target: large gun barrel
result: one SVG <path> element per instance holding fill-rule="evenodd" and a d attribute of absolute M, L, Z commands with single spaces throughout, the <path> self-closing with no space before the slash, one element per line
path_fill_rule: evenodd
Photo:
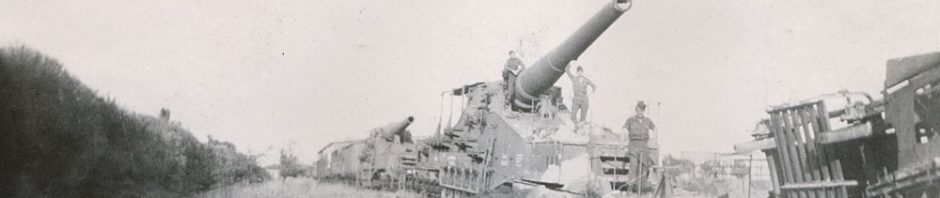
<path fill-rule="evenodd" d="M 514 89 L 514 106 L 527 110 L 533 109 L 531 103 L 552 86 L 565 72 L 567 65 L 570 61 L 575 60 L 611 25 L 625 12 L 632 6 L 631 0 L 616 0 L 606 5 L 561 44 L 535 62 L 531 67 L 525 70 L 518 76 Z"/>
<path fill-rule="evenodd" d="M 404 143 L 408 143 L 412 142 L 411 138 L 411 134 L 404 130 L 414 121 L 414 117 L 410 116 L 404 120 L 390 123 L 383 127 L 375 129 L 374 134 L 379 136 L 389 141 L 393 141 L 396 135 L 400 138 L 399 142 Z"/>
<path fill-rule="evenodd" d="M 404 120 L 396 122 L 390 123 L 383 128 L 383 131 L 387 132 L 398 133 L 405 130 L 414 120 L 414 116 L 409 116 Z"/>

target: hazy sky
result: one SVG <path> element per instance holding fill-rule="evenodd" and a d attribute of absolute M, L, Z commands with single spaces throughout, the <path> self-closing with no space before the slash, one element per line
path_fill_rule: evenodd
<path fill-rule="evenodd" d="M 153 116 L 164 106 L 200 139 L 210 136 L 235 143 L 241 151 L 267 152 L 266 164 L 276 161 L 278 148 L 291 147 L 306 162 L 312 162 L 318 149 L 331 141 L 364 137 L 369 129 L 413 115 L 418 119 L 410 130 L 420 136 L 433 133 L 441 106 L 440 92 L 461 85 L 497 79 L 508 49 L 520 48 L 526 52 L 525 62 L 530 64 L 561 41 L 608 1 L 603 0 L 445 1 L 417 0 L 389 1 L 335 0 L 313 1 L 140 1 L 106 0 L 92 3 L 76 1 L 3 1 L 0 5 L 0 45 L 27 45 L 60 60 L 70 72 L 103 96 L 114 97 L 123 107 Z M 589 76 L 600 88 L 592 97 L 590 120 L 618 129 L 629 115 L 636 100 L 652 101 L 654 109 L 650 112 L 661 133 L 661 144 L 666 152 L 695 151 L 731 152 L 733 144 L 749 140 L 748 132 L 762 116 L 767 106 L 847 89 L 875 93 L 882 88 L 886 59 L 940 50 L 940 1 L 770 1 L 736 0 L 695 1 L 679 0 L 637 0 L 633 9 L 625 14 L 579 58 Z M 564 77 L 558 83 L 570 98 L 570 84 Z"/>

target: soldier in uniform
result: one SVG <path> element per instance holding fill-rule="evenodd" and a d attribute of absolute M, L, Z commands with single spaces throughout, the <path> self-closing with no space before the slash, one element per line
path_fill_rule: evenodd
<path fill-rule="evenodd" d="M 586 120 L 587 113 L 589 108 L 589 102 L 587 88 L 590 85 L 592 93 L 596 91 L 596 87 L 591 80 L 585 77 L 583 68 L 579 65 L 576 67 L 577 75 L 572 74 L 570 70 L 573 65 L 575 65 L 575 61 L 571 61 L 566 68 L 566 73 L 572 82 L 573 88 L 572 108 L 571 115 L 571 120 L 576 123 Z M 578 114 L 580 114 L 580 119 L 578 119 Z"/>
<path fill-rule="evenodd" d="M 634 147 L 649 148 L 648 144 L 651 136 L 650 133 L 651 130 L 655 130 L 655 125 L 649 118 L 644 115 L 646 109 L 646 105 L 643 101 L 639 101 L 635 107 L 636 114 L 628 119 L 627 120 L 623 127 L 628 131 L 629 145 Z"/>
<path fill-rule="evenodd" d="M 504 65 L 502 73 L 502 77 L 504 81 L 504 90 L 508 92 L 509 90 L 513 89 L 517 75 L 526 68 L 523 62 L 518 56 L 514 50 L 509 50 L 509 57 L 506 61 Z M 511 95 L 510 93 L 506 95 Z"/>
<path fill-rule="evenodd" d="M 635 172 L 637 177 L 641 178 L 637 181 L 645 181 L 647 176 L 649 167 L 655 164 L 654 158 L 659 154 L 656 151 L 651 149 L 649 145 L 649 141 L 651 138 L 651 131 L 655 129 L 655 125 L 649 118 L 644 115 L 646 109 L 646 105 L 643 101 L 639 101 L 635 107 L 636 114 L 628 119 L 627 120 L 623 127 L 628 131 L 630 155 L 639 158 L 640 163 L 637 163 L 633 170 L 640 170 Z M 633 190 L 637 191 L 641 189 L 636 188 Z"/>

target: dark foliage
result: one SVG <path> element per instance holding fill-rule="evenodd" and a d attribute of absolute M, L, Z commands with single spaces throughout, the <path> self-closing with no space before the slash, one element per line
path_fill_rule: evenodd
<path fill-rule="evenodd" d="M 307 170 L 309 168 L 302 165 L 297 161 L 299 161 L 297 157 L 281 149 L 279 169 L 279 174 L 282 179 L 285 179 L 291 177 L 295 177 L 308 176 Z"/>
<path fill-rule="evenodd" d="M 25 47 L 0 48 L 0 197 L 176 197 L 239 182 L 259 181 L 270 178 L 266 171 L 256 165 L 255 160 L 236 151 L 232 144 L 211 139 L 206 144 L 198 142 L 188 130 L 176 123 L 127 111 L 116 105 L 113 99 L 98 97 L 96 93 L 68 74 L 57 61 Z"/>

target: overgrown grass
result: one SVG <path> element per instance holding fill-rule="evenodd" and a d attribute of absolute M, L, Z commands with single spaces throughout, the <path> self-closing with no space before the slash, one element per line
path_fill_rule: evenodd
<path fill-rule="evenodd" d="M 352 187 L 347 185 L 319 182 L 310 178 L 289 178 L 285 180 L 274 180 L 258 184 L 242 184 L 229 186 L 217 189 L 200 194 L 194 197 L 205 198 L 238 198 L 269 197 L 300 198 L 300 197 L 321 198 L 402 198 L 421 197 L 417 194 L 406 192 L 391 192 L 367 190 Z"/>
<path fill-rule="evenodd" d="M 0 48 L 0 197 L 177 197 L 241 182 L 271 178 L 251 158 L 237 152 L 231 143 L 214 140 L 204 143 L 198 142 L 187 129 L 176 123 L 127 111 L 116 105 L 113 99 L 99 97 L 95 92 L 67 73 L 57 61 L 25 47 Z M 141 89 L 146 89 L 146 84 L 141 84 Z"/>

